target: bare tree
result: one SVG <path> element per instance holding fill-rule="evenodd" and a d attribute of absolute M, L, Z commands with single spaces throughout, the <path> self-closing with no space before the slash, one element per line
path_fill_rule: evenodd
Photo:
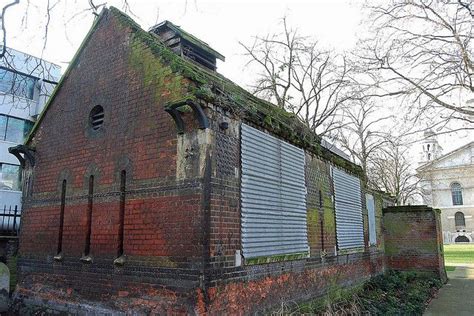
<path fill-rule="evenodd" d="M 408 203 L 417 196 L 420 195 L 418 183 L 419 181 L 416 177 L 411 164 L 407 157 L 408 147 L 402 145 L 400 141 L 388 138 L 383 148 L 379 148 L 376 153 L 371 159 L 368 168 L 368 178 L 370 187 L 387 192 L 395 197 L 398 205 L 404 205 Z"/>
<path fill-rule="evenodd" d="M 337 127 L 338 118 L 337 113 L 345 104 L 349 102 L 353 94 L 352 87 L 353 82 L 350 77 L 350 68 L 345 57 L 319 48 L 318 43 L 300 35 L 297 30 L 290 28 L 286 18 L 282 18 L 282 29 L 280 33 L 269 34 L 263 37 L 256 36 L 252 45 L 241 44 L 249 58 L 248 64 L 256 64 L 260 71 L 257 76 L 256 82 L 253 88 L 255 94 L 268 100 L 273 101 L 280 107 L 291 111 L 298 115 L 306 125 L 314 131 L 318 130 L 320 135 L 326 134 Z"/>
<path fill-rule="evenodd" d="M 379 115 L 383 109 L 375 103 L 366 99 L 359 99 L 343 109 L 343 127 L 334 132 L 333 137 L 342 148 L 349 152 L 355 163 L 360 163 L 367 180 L 367 171 L 370 160 L 387 142 L 387 131 L 383 129 L 382 124 L 389 119 L 393 119 L 393 115 Z"/>
<path fill-rule="evenodd" d="M 44 83 L 51 84 L 56 84 L 57 69 L 52 69 L 53 65 L 46 63 L 41 59 L 49 43 L 49 34 L 51 29 L 59 24 L 64 28 L 66 38 L 69 42 L 68 31 L 69 24 L 77 20 L 96 18 L 106 3 L 98 3 L 94 0 L 83 1 L 61 0 L 50 0 L 35 2 L 28 0 L 10 0 L 0 4 L 0 24 L 1 28 L 0 41 L 0 78 L 2 82 L 2 90 L 0 94 L 2 106 L 10 106 L 10 110 L 20 107 L 28 107 L 35 103 L 29 97 L 25 98 L 31 85 L 31 77 L 42 77 L 37 83 L 40 87 L 40 95 L 49 95 L 52 89 L 43 89 Z M 11 34 L 7 31 L 14 28 L 19 29 L 26 33 L 32 26 L 39 35 L 40 44 L 38 49 L 28 52 L 41 58 L 39 59 L 30 56 L 20 59 L 8 48 L 7 44 L 10 40 Z M 131 9 L 131 5 L 128 0 L 116 0 L 116 5 L 126 12 L 135 16 Z M 22 19 L 5 19 L 15 5 L 21 13 Z M 32 15 L 37 23 L 30 26 Z M 14 72 L 9 72 L 5 69 L 14 69 Z M 17 102 L 20 96 L 23 102 Z"/>
<path fill-rule="evenodd" d="M 5 22 L 5 18 L 7 10 L 15 5 L 19 3 L 19 0 L 14 0 L 4 5 L 1 10 L 0 21 L 2 35 L 2 44 L 0 52 L 0 58 L 3 58 L 5 54 L 7 45 L 6 27 Z"/>
<path fill-rule="evenodd" d="M 396 1 L 381 1 L 375 6 L 371 0 L 367 5 L 371 12 L 369 20 L 373 31 L 371 38 L 361 42 L 364 51 L 359 56 L 370 76 L 368 84 L 378 89 L 374 95 L 383 96 L 402 97 L 404 104 L 408 105 L 411 120 L 426 119 L 433 124 L 440 124 L 439 121 L 452 121 L 464 124 L 465 128 L 474 129 L 474 70 L 472 45 L 474 21 L 472 1 L 398 0 Z"/>

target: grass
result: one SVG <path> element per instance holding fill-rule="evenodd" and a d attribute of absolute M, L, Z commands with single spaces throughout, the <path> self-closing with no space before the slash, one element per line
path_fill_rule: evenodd
<path fill-rule="evenodd" d="M 451 245 L 444 245 L 444 249 L 445 263 L 446 265 L 467 264 L 474 264 L 474 244 L 455 244 Z"/>
<path fill-rule="evenodd" d="M 457 268 L 454 266 L 445 266 L 445 268 L 447 272 L 451 272 L 455 270 Z"/>
<path fill-rule="evenodd" d="M 8 260 L 8 264 L 7 265 L 9 269 L 10 273 L 10 293 L 12 293 L 15 289 L 17 281 L 17 256 L 13 256 Z"/>

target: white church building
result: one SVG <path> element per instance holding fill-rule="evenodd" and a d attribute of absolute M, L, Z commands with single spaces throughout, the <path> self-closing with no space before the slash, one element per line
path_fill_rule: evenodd
<path fill-rule="evenodd" d="M 423 197 L 424 204 L 440 209 L 444 243 L 473 242 L 474 232 L 474 141 L 469 143 L 446 154 L 442 154 L 442 149 L 438 143 L 433 132 L 426 132 L 424 141 L 421 143 L 422 149 L 420 155 L 420 164 L 417 170 L 417 175 L 420 179 L 420 185 Z"/>

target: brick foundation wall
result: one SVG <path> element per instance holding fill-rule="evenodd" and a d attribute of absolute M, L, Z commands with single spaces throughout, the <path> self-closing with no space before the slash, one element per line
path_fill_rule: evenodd
<path fill-rule="evenodd" d="M 444 260 L 443 249 L 439 211 L 426 206 L 400 206 L 385 208 L 383 220 L 384 230 L 385 253 L 386 257 L 387 267 L 396 270 L 412 270 L 432 272 L 437 274 L 442 280 L 446 280 L 446 274 L 444 266 Z"/>
<path fill-rule="evenodd" d="M 325 294 L 330 287 L 347 287 L 359 284 L 372 276 L 382 273 L 384 269 L 383 255 L 379 253 L 358 253 L 348 255 L 334 256 L 322 260 L 314 258 L 276 263 L 249 266 L 237 268 L 229 271 L 219 279 L 211 283 L 208 290 L 209 296 L 208 312 L 212 315 L 231 314 L 244 314 L 248 315 L 270 309 L 275 309 L 283 303 L 306 301 Z"/>

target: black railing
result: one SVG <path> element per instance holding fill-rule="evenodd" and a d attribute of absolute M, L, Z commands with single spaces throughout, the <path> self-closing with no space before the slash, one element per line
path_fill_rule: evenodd
<path fill-rule="evenodd" d="M 2 210 L 0 208 L 0 236 L 17 236 L 19 232 L 20 227 L 21 209 L 19 209 L 17 205 L 13 206 L 8 206 L 4 205 Z"/>

